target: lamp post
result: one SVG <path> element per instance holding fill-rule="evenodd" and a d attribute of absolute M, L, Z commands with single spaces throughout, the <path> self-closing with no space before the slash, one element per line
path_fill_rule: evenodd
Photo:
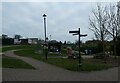
<path fill-rule="evenodd" d="M 45 14 L 43 15 L 44 19 L 44 25 L 45 37 L 45 44 L 46 42 L 46 19 L 47 15 Z"/>
<path fill-rule="evenodd" d="M 44 25 L 45 37 L 45 45 L 46 43 L 46 19 L 47 15 L 45 14 L 43 15 L 44 19 Z M 45 52 L 45 58 L 47 61 L 47 53 L 46 49 L 48 48 L 44 48 Z"/>

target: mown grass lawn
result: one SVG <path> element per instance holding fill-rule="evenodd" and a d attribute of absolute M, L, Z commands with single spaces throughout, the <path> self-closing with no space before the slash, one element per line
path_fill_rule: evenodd
<path fill-rule="evenodd" d="M 23 50 L 15 51 L 15 55 L 16 54 L 20 56 L 31 57 L 35 59 L 43 61 L 47 63 L 52 64 L 59 67 L 69 70 L 74 71 L 95 71 L 100 70 L 107 69 L 113 66 L 110 66 L 107 64 L 102 63 L 100 60 L 90 59 L 83 59 L 82 62 L 82 66 L 79 70 L 78 65 L 78 60 L 76 59 L 72 59 L 58 58 L 48 58 L 48 60 L 45 60 L 45 58 L 44 54 L 36 54 L 34 50 L 30 49 L 32 50 Z M 48 57 L 50 57 L 49 54 Z"/>
<path fill-rule="evenodd" d="M 74 71 L 95 71 L 100 70 L 107 69 L 114 66 L 112 65 L 114 64 L 104 64 L 101 60 L 97 59 L 83 59 L 82 62 L 82 67 L 80 68 L 78 68 L 78 61 L 77 59 L 73 59 L 57 58 L 53 58 L 51 57 L 58 56 L 66 56 L 66 50 L 62 50 L 62 54 L 58 55 L 60 54 L 48 54 L 48 58 L 49 56 L 48 60 L 45 60 L 45 56 L 46 55 L 42 54 L 35 53 L 36 49 L 38 49 L 38 46 L 36 45 L 20 45 L 20 46 L 4 47 L 3 46 L 2 52 L 9 50 L 23 49 L 24 50 L 15 51 L 15 55 L 16 54 L 20 56 L 30 57 L 35 59 L 40 60 L 47 63 L 52 64 L 59 67 L 69 70 Z M 6 62 L 5 64 L 7 64 Z"/>
<path fill-rule="evenodd" d="M 35 68 L 23 61 L 15 58 L 8 57 L 3 55 L 0 62 L 3 63 L 0 65 L 4 68 L 17 68 L 30 69 L 35 69 Z M 37 47 L 37 45 L 13 45 L 11 46 L 5 46 L 4 48 L 4 45 L 1 49 L 1 52 L 4 52 L 10 50 L 24 49 L 34 49 L 34 51 Z"/>
<path fill-rule="evenodd" d="M 0 69 L 2 66 L 2 57 L 0 55 Z M 0 46 L 0 53 L 2 53 L 2 48 Z"/>
<path fill-rule="evenodd" d="M 0 48 L 0 54 L 2 52 L 2 48 Z"/>
<path fill-rule="evenodd" d="M 10 50 L 25 49 L 36 49 L 37 47 L 37 45 L 15 45 L 8 47 L 4 47 L 3 45 L 2 49 L 2 53 L 3 52 Z"/>
<path fill-rule="evenodd" d="M 2 68 L 2 58 L 0 56 L 0 68 Z"/>
<path fill-rule="evenodd" d="M 14 68 L 27 69 L 35 69 L 35 68 L 28 64 L 23 61 L 22 61 L 18 59 L 5 56 L 3 56 L 2 59 L 2 68 Z"/>

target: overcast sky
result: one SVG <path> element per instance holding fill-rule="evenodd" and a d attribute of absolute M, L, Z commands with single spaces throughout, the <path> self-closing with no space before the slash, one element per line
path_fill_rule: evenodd
<path fill-rule="evenodd" d="M 89 40 L 94 38 L 94 36 L 93 32 L 89 30 L 89 17 L 91 14 L 91 10 L 96 8 L 96 2 L 2 2 L 2 33 L 5 34 L 10 35 L 8 36 L 12 37 L 16 34 L 18 34 L 24 37 L 35 37 L 44 39 L 44 33 L 43 18 L 43 14 L 46 14 L 47 16 L 47 37 L 50 37 L 51 34 L 51 39 L 61 41 L 69 41 L 74 42 L 77 38 L 77 36 L 72 36 L 72 34 L 69 34 L 69 31 L 72 30 L 78 30 L 78 28 L 81 28 L 81 34 L 88 34 L 88 36 L 80 39 L 83 41 Z"/>

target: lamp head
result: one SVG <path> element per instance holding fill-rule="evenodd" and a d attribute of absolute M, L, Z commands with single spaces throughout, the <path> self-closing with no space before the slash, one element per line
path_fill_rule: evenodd
<path fill-rule="evenodd" d="M 43 17 L 46 17 L 48 15 L 44 14 Z"/>

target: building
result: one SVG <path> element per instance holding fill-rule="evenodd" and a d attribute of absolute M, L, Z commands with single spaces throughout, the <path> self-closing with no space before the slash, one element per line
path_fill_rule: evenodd
<path fill-rule="evenodd" d="M 38 42 L 38 38 L 28 38 L 28 44 L 37 44 Z"/>
<path fill-rule="evenodd" d="M 14 39 L 14 44 L 37 44 L 38 40 L 38 38 L 24 38 L 20 39 Z"/>
<path fill-rule="evenodd" d="M 14 39 L 14 44 L 20 44 L 21 42 L 21 40 L 19 39 Z"/>

